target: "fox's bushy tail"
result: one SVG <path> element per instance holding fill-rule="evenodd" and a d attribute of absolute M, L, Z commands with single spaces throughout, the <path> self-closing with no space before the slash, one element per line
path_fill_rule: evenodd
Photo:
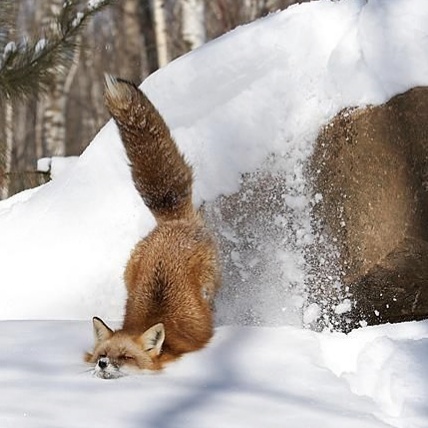
<path fill-rule="evenodd" d="M 145 203 L 158 221 L 165 221 L 193 216 L 194 210 L 192 203 L 192 169 L 179 151 L 166 124 L 160 114 L 144 93 L 133 84 L 121 79 L 106 75 L 106 83 L 105 102 L 119 129 L 122 140 L 131 164 L 133 178 L 136 188 L 142 197 Z"/>

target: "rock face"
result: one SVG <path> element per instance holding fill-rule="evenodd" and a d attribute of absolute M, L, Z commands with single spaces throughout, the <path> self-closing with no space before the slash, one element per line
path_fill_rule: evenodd
<path fill-rule="evenodd" d="M 428 316 L 428 88 L 415 88 L 381 106 L 342 111 L 319 135 L 310 168 L 315 190 L 322 195 L 322 202 L 317 206 L 315 214 L 322 226 L 336 239 L 345 282 L 349 287 L 356 303 L 352 318 L 356 321 L 365 319 L 369 324 L 421 319 Z"/>

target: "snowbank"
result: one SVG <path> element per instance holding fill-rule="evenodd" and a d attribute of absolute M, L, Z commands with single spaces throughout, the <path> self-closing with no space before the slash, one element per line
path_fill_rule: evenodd
<path fill-rule="evenodd" d="M 311 237 L 310 208 L 312 196 L 302 173 L 319 128 L 345 106 L 384 102 L 393 95 L 416 85 L 428 85 L 428 3 L 424 0 L 346 0 L 339 2 L 321 1 L 293 7 L 238 29 L 175 61 L 146 80 L 142 86 L 164 116 L 181 148 L 196 168 L 195 202 L 214 201 L 217 196 L 238 191 L 241 174 L 262 167 L 268 153 L 277 153 L 278 165 L 285 175 L 284 200 L 289 205 L 291 225 L 297 236 L 308 237 L 297 244 L 285 240 L 279 256 L 273 249 L 273 257 L 285 260 L 284 271 L 291 266 L 294 270 L 294 301 L 298 301 L 297 310 L 301 311 L 308 269 L 304 261 L 306 246 Z M 133 188 L 126 160 L 115 126 L 110 122 L 104 127 L 78 161 L 51 182 L 34 191 L 27 192 L 0 204 L 0 248 L 2 297 L 0 304 L 0 319 L 86 319 L 95 313 L 108 318 L 121 319 L 124 296 L 122 272 L 129 253 L 135 242 L 153 227 L 153 220 Z M 272 297 L 268 305 L 276 305 L 288 296 L 280 291 L 289 287 L 286 274 L 282 283 L 273 281 L 268 285 Z M 236 304 L 229 309 L 224 307 L 225 319 L 231 321 L 240 308 Z M 275 319 L 275 323 L 289 323 L 285 313 L 284 318 Z M 258 299 L 246 304 L 255 306 Z"/>

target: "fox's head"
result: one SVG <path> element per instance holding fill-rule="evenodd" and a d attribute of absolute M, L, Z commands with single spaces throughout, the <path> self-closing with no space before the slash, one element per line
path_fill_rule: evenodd
<path fill-rule="evenodd" d="M 86 362 L 95 364 L 94 374 L 99 377 L 105 379 L 117 378 L 136 371 L 137 370 L 156 370 L 158 367 L 157 363 L 157 358 L 160 354 L 165 337 L 164 325 L 161 323 L 154 325 L 141 334 L 133 335 L 120 330 L 114 331 L 107 326 L 100 318 L 94 317 L 93 319 L 94 339 L 95 343 L 93 352 L 85 355 Z"/>

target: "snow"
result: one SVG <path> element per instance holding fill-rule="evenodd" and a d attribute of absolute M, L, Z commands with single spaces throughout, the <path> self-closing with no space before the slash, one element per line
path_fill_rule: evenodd
<path fill-rule="evenodd" d="M 9 42 L 8 42 L 4 48 L 3 53 L 0 58 L 0 66 L 4 66 L 3 65 L 9 58 L 9 57 L 17 51 L 17 46 L 15 42 L 11 41 Z"/>
<path fill-rule="evenodd" d="M 108 382 L 92 377 L 81 356 L 92 345 L 90 319 L 94 314 L 109 320 L 121 320 L 125 296 L 122 275 L 131 248 L 155 223 L 133 187 L 126 157 L 114 124 L 109 122 L 80 157 L 60 166 L 50 183 L 0 202 L 0 248 L 2 296 L 0 303 L 0 427 L 218 427 L 306 427 L 423 428 L 428 426 L 428 364 L 428 322 L 419 322 L 361 328 L 347 335 L 328 332 L 319 333 L 301 328 L 323 318 L 325 302 L 310 300 L 306 284 L 319 271 L 315 279 L 341 290 L 340 277 L 334 272 L 334 242 L 316 232 L 311 221 L 311 209 L 323 196 L 313 192 L 305 176 L 305 165 L 319 129 L 344 107 L 378 104 L 416 85 L 428 85 L 428 2 L 424 0 L 325 0 L 299 5 L 237 29 L 168 65 L 141 84 L 160 111 L 195 171 L 195 204 L 204 204 L 213 229 L 233 246 L 226 258 L 225 284 L 217 305 L 217 330 L 212 342 L 205 350 L 187 356 L 158 375 L 131 376 Z M 244 172 L 252 184 L 265 173 L 276 173 L 283 181 L 282 199 L 284 210 L 247 226 L 248 236 L 242 236 L 234 223 L 221 216 L 219 197 L 242 191 L 242 219 L 251 214 L 254 191 L 242 182 Z M 333 312 L 344 315 L 353 305 L 345 289 L 341 300 L 334 303 Z M 318 265 L 311 265 L 307 256 L 314 242 L 322 242 L 324 251 L 316 256 Z M 250 236 L 257 251 L 247 252 Z M 254 327 L 242 326 L 250 319 Z"/>
<path fill-rule="evenodd" d="M 101 6 L 104 1 L 105 0 L 89 0 L 87 4 L 88 9 L 92 10 L 97 9 Z"/>
<path fill-rule="evenodd" d="M 51 179 L 55 179 L 69 168 L 74 165 L 74 163 L 78 161 L 78 156 L 61 157 L 56 156 L 49 158 L 42 158 L 37 161 L 37 171 L 43 172 L 50 173 Z"/>
<path fill-rule="evenodd" d="M 91 376 L 81 360 L 82 353 L 91 345 L 92 336 L 88 322 L 9 321 L 1 323 L 0 338 L 3 348 L 0 367 L 0 427 L 41 427 L 84 428 L 152 427 L 193 428 L 276 427 L 305 428 L 322 426 L 326 428 L 349 428 L 426 427 L 428 409 L 426 405 L 428 374 L 426 359 L 428 348 L 428 321 L 365 328 L 346 335 L 337 333 L 318 333 L 293 327 L 219 327 L 211 344 L 201 351 L 186 356 L 159 374 L 125 377 L 114 380 L 103 380 Z"/>
<path fill-rule="evenodd" d="M 81 23 L 84 17 L 84 13 L 82 12 L 78 12 L 72 22 L 72 26 L 73 28 L 77 28 Z"/>

